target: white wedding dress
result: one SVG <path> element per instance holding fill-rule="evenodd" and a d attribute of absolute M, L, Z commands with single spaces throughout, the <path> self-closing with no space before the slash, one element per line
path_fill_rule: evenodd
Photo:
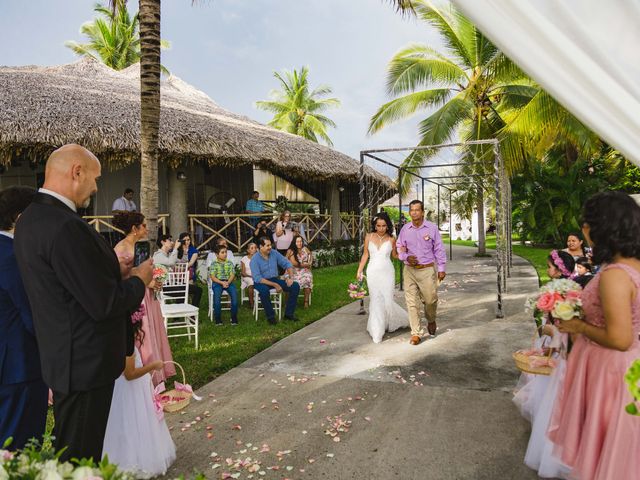
<path fill-rule="evenodd" d="M 369 305 L 369 316 L 367 326 L 367 330 L 375 343 L 380 343 L 386 331 L 392 332 L 399 328 L 409 326 L 408 313 L 394 301 L 395 278 L 395 270 L 390 257 L 392 241 L 386 241 L 378 247 L 373 241 L 368 242 L 369 261 L 366 272 L 370 300 Z"/>
<path fill-rule="evenodd" d="M 118 465 L 121 469 L 135 474 L 135 478 L 142 479 L 163 475 L 176 458 L 176 449 L 163 417 L 161 420 L 155 410 L 153 397 L 154 393 L 151 375 L 148 373 L 134 380 L 127 380 L 123 373 L 115 382 L 111 407 L 108 419 L 103 448 L 103 455 L 108 455 L 110 462 Z M 143 367 L 139 350 L 135 348 L 135 368 Z"/>

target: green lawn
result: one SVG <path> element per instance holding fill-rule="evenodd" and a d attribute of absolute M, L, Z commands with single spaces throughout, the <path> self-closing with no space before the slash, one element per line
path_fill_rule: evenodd
<path fill-rule="evenodd" d="M 525 259 L 534 266 L 538 274 L 540 285 L 550 280 L 547 274 L 547 258 L 550 252 L 549 248 L 532 247 L 532 246 L 515 243 L 513 245 L 513 253 Z M 496 249 L 496 239 L 495 235 L 488 235 L 486 241 L 487 249 Z M 476 242 L 461 240 L 454 240 L 452 244 L 456 245 L 469 246 L 474 247 Z M 443 241 L 448 245 L 448 235 L 443 235 Z M 517 240 L 515 237 L 513 241 Z"/>
<path fill-rule="evenodd" d="M 209 320 L 206 287 L 203 286 L 203 296 L 200 313 L 200 349 L 195 350 L 193 342 L 189 342 L 186 337 L 169 339 L 175 361 L 181 364 L 185 369 L 187 380 L 194 388 L 198 388 L 243 362 L 291 333 L 323 317 L 340 307 L 352 301 L 347 294 L 348 283 L 354 279 L 357 268 L 356 264 L 333 266 L 314 270 L 314 285 L 311 308 L 302 309 L 302 295 L 300 295 L 296 315 L 300 321 L 294 322 L 284 320 L 275 326 L 269 325 L 262 311 L 256 323 L 247 302 L 239 308 L 239 325 L 234 327 L 230 325 L 229 311 L 223 311 L 223 326 L 217 327 Z"/>

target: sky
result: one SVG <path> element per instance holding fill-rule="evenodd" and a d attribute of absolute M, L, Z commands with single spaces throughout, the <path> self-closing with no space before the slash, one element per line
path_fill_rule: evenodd
<path fill-rule="evenodd" d="M 388 1 L 380 0 L 201 0 L 193 6 L 191 0 L 164 0 L 162 6 L 162 38 L 171 41 L 171 49 L 162 52 L 162 62 L 171 72 L 204 92 L 222 107 L 266 124 L 272 115 L 255 107 L 255 101 L 268 99 L 269 92 L 279 86 L 272 72 L 309 66 L 311 85 L 328 84 L 333 88 L 333 95 L 341 100 L 341 107 L 326 113 L 337 123 L 337 129 L 328 131 L 336 149 L 357 159 L 362 149 L 408 146 L 416 145 L 418 117 L 398 123 L 372 136 L 367 136 L 368 122 L 379 106 L 389 100 L 384 88 L 387 63 L 398 50 L 410 43 L 425 43 L 436 47 L 440 45 L 437 36 L 426 24 L 398 15 Z M 84 41 L 79 32 L 81 24 L 95 17 L 91 0 L 0 0 L 0 65 L 52 65 L 72 62 L 78 57 L 63 44 L 67 40 Z M 131 8 L 137 8 L 137 1 L 130 0 Z"/>

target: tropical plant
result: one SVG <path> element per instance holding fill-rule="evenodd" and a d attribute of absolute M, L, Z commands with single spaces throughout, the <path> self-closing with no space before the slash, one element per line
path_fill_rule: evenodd
<path fill-rule="evenodd" d="M 522 172 L 513 177 L 513 186 L 514 226 L 523 240 L 527 239 L 539 244 L 563 245 L 568 233 L 579 230 L 582 207 L 587 198 L 599 191 L 606 189 L 618 180 L 623 173 L 605 157 L 598 157 L 590 159 L 579 158 L 568 166 L 564 165 L 565 161 L 563 149 L 558 147 L 550 153 L 549 157 L 543 162 L 529 161 Z"/>
<path fill-rule="evenodd" d="M 274 76 L 280 83 L 280 90 L 273 90 L 270 94 L 270 100 L 256 102 L 257 108 L 274 113 L 274 117 L 267 124 L 273 127 L 306 138 L 318 144 L 320 138 L 329 146 L 333 145 L 327 133 L 329 127 L 336 128 L 335 122 L 322 114 L 329 108 L 340 106 L 340 101 L 336 98 L 322 98 L 332 93 L 331 87 L 322 85 L 312 90 L 309 84 L 309 69 L 305 65 L 299 72 L 295 69 L 291 72 L 286 70 L 281 73 L 274 72 Z"/>
<path fill-rule="evenodd" d="M 394 99 L 381 106 L 370 121 L 369 133 L 374 134 L 392 123 L 409 117 L 420 111 L 437 109 L 420 123 L 418 146 L 427 146 L 445 143 L 457 132 L 463 140 L 478 140 L 494 138 L 505 125 L 499 113 L 499 105 L 511 92 L 503 87 L 526 85 L 530 82 L 520 69 L 499 50 L 465 17 L 452 6 L 440 7 L 423 0 L 412 0 L 410 4 L 418 18 L 435 28 L 444 41 L 446 54 L 425 45 L 413 44 L 404 48 L 393 57 L 388 67 L 387 82 L 387 91 Z M 479 218 L 483 220 L 484 200 L 482 178 L 493 170 L 493 146 L 475 145 L 460 152 L 460 157 L 467 165 L 467 175 L 477 175 L 477 182 L 473 185 Z M 403 161 L 403 168 L 417 170 L 428 158 L 436 153 L 435 149 L 425 150 L 416 150 Z M 401 189 L 405 192 L 411 181 L 408 174 L 399 179 Z M 479 243 L 479 252 L 484 254 L 484 238 Z M 517 158 L 512 158 L 510 163 L 517 163 Z M 510 101 L 515 105 L 518 99 L 514 98 Z M 484 225 L 479 225 L 480 232 L 484 230 Z"/>
<path fill-rule="evenodd" d="M 64 44 L 78 55 L 91 57 L 116 70 L 121 70 L 140 61 L 139 15 L 137 13 L 132 16 L 126 7 L 113 10 L 98 3 L 93 9 L 99 16 L 93 20 L 85 23 L 81 26 L 80 33 L 88 38 L 88 43 L 80 43 L 73 41 L 68 41 Z M 163 40 L 160 45 L 164 48 L 169 48 L 169 42 Z M 169 73 L 167 69 L 162 67 L 164 73 Z"/>

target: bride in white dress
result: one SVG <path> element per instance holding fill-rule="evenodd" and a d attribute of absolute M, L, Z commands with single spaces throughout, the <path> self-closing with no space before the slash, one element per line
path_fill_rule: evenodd
<path fill-rule="evenodd" d="M 368 263 L 366 274 L 370 300 L 369 305 L 369 316 L 367 326 L 367 330 L 375 343 L 380 343 L 386 331 L 392 332 L 399 328 L 409 326 L 408 313 L 394 301 L 395 278 L 395 269 L 390 257 L 397 258 L 395 239 L 392 235 L 392 226 L 391 221 L 386 213 L 381 213 L 374 217 L 374 231 L 365 236 L 364 249 L 357 272 L 357 278 L 362 280 L 364 267 Z"/>

